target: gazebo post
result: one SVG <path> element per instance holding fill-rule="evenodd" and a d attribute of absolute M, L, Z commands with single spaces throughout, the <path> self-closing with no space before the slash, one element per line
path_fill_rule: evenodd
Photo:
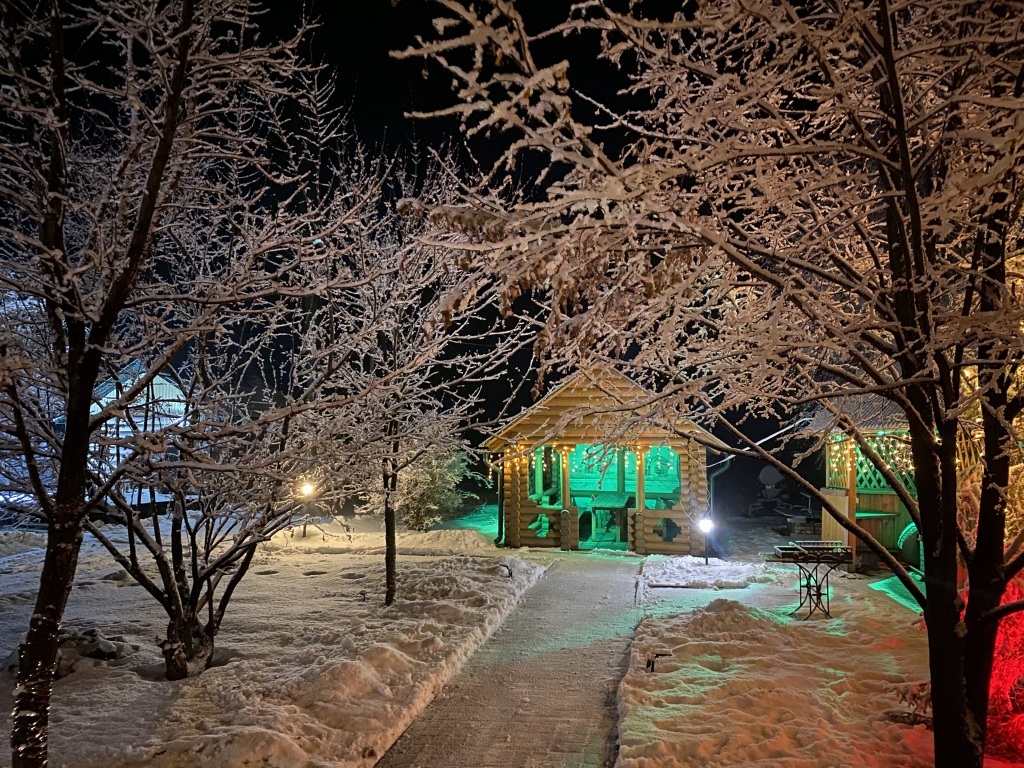
<path fill-rule="evenodd" d="M 645 477 L 644 450 L 643 446 L 637 446 L 633 449 L 636 456 L 636 509 L 641 512 L 645 506 Z"/>
<path fill-rule="evenodd" d="M 847 518 L 856 524 L 857 496 L 857 475 L 856 444 L 850 437 L 847 453 Z M 847 539 L 852 551 L 851 558 L 851 563 L 848 567 L 848 571 L 853 574 L 856 570 L 857 544 L 857 536 L 848 533 Z"/>
<path fill-rule="evenodd" d="M 569 457 L 573 447 L 563 445 L 558 447 L 557 450 L 561 458 L 560 465 L 561 473 L 562 503 L 562 507 L 566 509 L 572 507 L 570 484 Z"/>
<path fill-rule="evenodd" d="M 505 512 L 506 516 L 505 529 L 505 541 L 508 546 L 517 547 L 521 546 L 520 529 L 520 513 L 521 505 L 520 498 L 522 483 L 522 478 L 520 473 L 521 459 L 518 453 L 518 445 L 512 449 L 513 458 L 506 458 L 503 468 L 507 466 L 509 486 L 507 493 L 508 499 Z"/>
<path fill-rule="evenodd" d="M 575 508 L 572 503 L 570 469 L 569 468 L 570 455 L 575 446 L 561 445 L 555 448 L 560 457 L 561 481 L 561 493 L 562 509 L 560 515 L 560 547 L 564 550 L 575 550 L 579 548 L 579 533 L 578 520 Z"/>
<path fill-rule="evenodd" d="M 493 542 L 497 546 L 501 546 L 505 535 L 505 521 L 506 507 L 505 496 L 506 490 L 505 471 L 505 467 L 503 462 L 504 452 L 490 452 L 488 462 L 493 473 L 497 462 L 498 478 L 497 476 L 498 498 L 497 523 L 497 535 Z"/>
<path fill-rule="evenodd" d="M 642 529 L 645 509 L 645 475 L 644 450 L 643 446 L 637 446 L 635 450 L 636 458 L 636 514 L 636 535 L 639 536 Z M 628 529 L 630 516 L 627 512 L 620 524 L 620 539 L 624 532 L 627 541 L 629 541 Z"/>

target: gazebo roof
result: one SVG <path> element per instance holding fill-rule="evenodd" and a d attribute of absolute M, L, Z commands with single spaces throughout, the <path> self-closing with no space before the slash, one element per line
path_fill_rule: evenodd
<path fill-rule="evenodd" d="M 713 435 L 686 418 L 671 422 L 644 414 L 652 410 L 653 395 L 624 374 L 610 366 L 598 366 L 572 374 L 546 395 L 504 426 L 496 435 L 484 442 L 489 450 L 500 450 L 512 446 L 534 446 L 548 442 L 565 443 L 630 443 L 653 444 L 667 443 L 680 437 L 698 436 L 705 445 L 722 446 Z"/>
<path fill-rule="evenodd" d="M 904 430 L 908 428 L 906 416 L 901 408 L 894 402 L 878 394 L 868 393 L 841 397 L 834 400 L 835 406 L 842 412 L 848 415 L 858 430 L 870 432 L 884 430 Z M 815 408 L 807 428 L 809 432 L 819 433 L 835 430 L 837 421 L 834 415 L 822 405 Z"/>

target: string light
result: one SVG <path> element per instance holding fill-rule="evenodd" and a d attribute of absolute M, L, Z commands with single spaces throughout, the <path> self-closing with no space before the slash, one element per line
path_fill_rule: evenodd
<path fill-rule="evenodd" d="M 851 460 L 856 468 L 857 485 L 859 490 L 883 490 L 890 487 L 882 473 L 851 439 L 839 432 L 831 437 L 831 445 L 827 451 L 828 482 L 830 487 L 843 488 L 847 486 Z M 886 469 L 897 477 L 911 493 L 916 493 L 913 477 L 914 467 L 913 458 L 906 431 L 882 431 L 864 435 L 864 440 Z"/>
<path fill-rule="evenodd" d="M 618 465 L 620 451 L 623 451 L 623 468 L 627 481 L 635 482 L 638 465 L 642 467 L 646 486 L 656 492 L 659 486 L 663 486 L 668 492 L 679 486 L 679 471 L 680 461 L 678 452 L 669 446 L 653 446 L 645 450 L 643 446 L 632 446 L 627 449 L 619 447 L 587 444 L 579 444 L 571 449 L 565 448 L 571 477 L 585 487 L 593 483 L 599 491 L 610 479 L 613 483 L 616 473 L 613 469 Z"/>

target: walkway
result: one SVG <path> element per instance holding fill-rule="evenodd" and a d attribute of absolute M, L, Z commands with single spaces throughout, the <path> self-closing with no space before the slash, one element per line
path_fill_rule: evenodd
<path fill-rule="evenodd" d="M 613 765 L 615 758 L 616 691 L 627 665 L 631 636 L 641 613 L 633 605 L 638 559 L 614 556 L 578 555 L 556 558 L 541 581 L 526 594 L 520 606 L 377 764 L 378 768 L 585 768 Z"/>

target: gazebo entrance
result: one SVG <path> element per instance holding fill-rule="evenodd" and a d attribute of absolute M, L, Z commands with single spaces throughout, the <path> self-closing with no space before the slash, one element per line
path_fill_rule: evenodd
<path fill-rule="evenodd" d="M 629 511 L 634 510 L 666 510 L 666 520 L 658 520 L 659 535 L 669 543 L 682 529 L 670 519 L 667 512 L 679 503 L 682 480 L 680 473 L 680 456 L 677 450 L 667 445 L 639 449 L 583 443 L 570 448 L 548 444 L 533 449 L 529 456 L 527 472 L 528 497 L 536 506 L 537 514 L 527 527 L 539 538 L 548 538 L 562 510 L 571 510 L 576 517 L 578 529 L 578 548 L 583 550 L 598 549 L 629 550 Z"/>

